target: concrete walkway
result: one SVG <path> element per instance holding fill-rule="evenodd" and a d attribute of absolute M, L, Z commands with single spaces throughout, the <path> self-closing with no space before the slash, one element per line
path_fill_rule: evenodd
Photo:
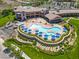
<path fill-rule="evenodd" d="M 70 28 L 70 30 L 68 34 L 69 35 L 64 36 L 62 40 L 63 40 L 71 34 L 72 30 L 71 26 Z"/>
<path fill-rule="evenodd" d="M 17 36 L 16 35 L 16 40 L 20 42 L 28 44 L 32 44 L 32 42 L 26 41 L 25 41 L 21 39 Z"/>
<path fill-rule="evenodd" d="M 71 17 L 66 21 L 66 23 L 70 23 L 68 22 L 73 18 Z"/>
<path fill-rule="evenodd" d="M 17 30 L 15 30 L 16 34 L 16 40 L 20 42 L 28 44 L 32 44 L 32 42 L 27 41 L 23 40 L 18 37 L 18 33 Z"/>

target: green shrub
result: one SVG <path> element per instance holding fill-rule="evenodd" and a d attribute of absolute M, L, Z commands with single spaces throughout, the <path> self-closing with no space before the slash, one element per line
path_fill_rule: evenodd
<path fill-rule="evenodd" d="M 8 10 L 3 10 L 2 13 L 3 16 L 8 16 L 10 13 L 10 11 Z"/>

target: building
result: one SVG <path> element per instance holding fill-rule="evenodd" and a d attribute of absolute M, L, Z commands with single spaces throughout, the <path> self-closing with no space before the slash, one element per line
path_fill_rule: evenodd
<path fill-rule="evenodd" d="M 29 6 L 30 7 L 24 6 L 23 7 L 21 6 L 17 7 L 16 8 L 15 6 L 14 11 L 16 15 L 16 18 L 20 20 L 26 20 L 27 18 L 40 17 L 38 16 L 42 17 L 49 12 L 46 8 L 33 7 Z"/>
<path fill-rule="evenodd" d="M 52 0 L 52 6 L 50 6 L 53 10 L 53 8 L 56 9 L 70 9 L 77 8 L 77 1 L 79 0 Z"/>
<path fill-rule="evenodd" d="M 48 20 L 48 22 L 53 23 L 58 23 L 62 21 L 61 18 L 61 16 L 51 13 L 47 14 L 46 13 L 45 18 L 49 19 Z"/>
<path fill-rule="evenodd" d="M 53 11 L 49 11 L 49 13 L 51 13 L 62 16 L 63 17 L 70 17 L 75 16 L 79 16 L 79 9 L 65 9 L 65 10 Z"/>
<path fill-rule="evenodd" d="M 58 23 L 62 21 L 61 18 L 62 17 L 68 17 L 75 16 L 79 16 L 79 9 L 69 9 L 55 10 L 49 10 L 45 8 L 33 7 L 29 6 L 31 7 L 23 6 L 17 6 L 19 7 L 15 7 L 14 9 L 15 15 L 16 13 L 16 18 L 20 20 L 21 21 L 28 20 L 26 19 L 31 18 L 41 17 L 45 18 L 48 22 L 57 23 Z"/>
<path fill-rule="evenodd" d="M 29 18 L 43 17 L 44 18 L 49 22 L 57 23 L 61 21 L 60 20 L 59 18 L 62 18 L 58 15 L 54 15 L 56 14 L 49 13 L 49 10 L 45 8 L 33 7 L 29 6 L 31 7 L 23 6 L 18 6 L 20 7 L 16 7 L 15 6 L 14 11 L 16 15 L 16 18 L 20 20 L 21 21 L 23 21 Z"/>

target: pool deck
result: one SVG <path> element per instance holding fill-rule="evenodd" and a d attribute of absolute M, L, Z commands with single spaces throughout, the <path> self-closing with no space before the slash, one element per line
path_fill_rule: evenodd
<path fill-rule="evenodd" d="M 26 26 L 29 27 L 29 24 L 32 23 L 40 23 L 41 25 L 48 24 L 50 24 L 42 18 L 31 18 L 33 19 L 26 20 L 25 23 Z"/>
<path fill-rule="evenodd" d="M 48 34 L 49 36 L 48 36 L 48 40 L 47 41 L 53 41 L 51 40 L 52 36 L 51 35 L 53 35 L 56 36 L 57 33 L 59 33 L 60 35 L 63 35 L 64 34 L 63 29 L 64 27 L 58 24 L 49 24 L 46 20 L 43 19 L 43 18 L 32 18 L 32 19 L 27 20 L 24 22 L 24 26 L 29 29 L 31 29 L 33 31 L 31 32 L 33 34 L 35 33 L 35 30 L 40 30 L 40 28 L 38 28 L 38 27 L 36 28 L 36 23 L 37 25 L 41 25 L 43 28 L 49 28 L 49 30 L 47 30 L 47 32 L 46 31 L 42 32 L 43 34 L 45 34 L 45 33 L 50 33 L 50 34 Z M 59 27 L 60 31 L 57 30 L 57 31 L 53 29 L 53 30 L 51 28 L 57 27 L 57 28 Z M 31 29 L 31 26 L 33 26 L 33 29 Z M 42 35 L 42 38 L 44 38 L 44 35 Z M 56 37 L 55 39 L 57 39 L 58 40 L 59 38 Z M 35 27 L 32 25 L 35 24 Z M 50 31 L 48 32 L 48 31 Z M 51 33 L 53 33 L 51 34 Z M 56 32 L 55 31 L 56 31 Z M 58 31 L 58 32 L 57 31 Z M 55 35 L 54 34 L 55 34 Z"/>
<path fill-rule="evenodd" d="M 32 24 L 40 24 L 42 26 L 47 28 L 47 27 L 60 27 L 61 28 L 61 31 L 59 33 L 62 34 L 63 30 L 62 26 L 59 25 L 58 24 L 50 24 L 50 23 L 48 23 L 47 21 L 42 18 L 33 18 L 26 21 L 25 21 L 25 23 L 24 23 L 28 29 Z M 47 24 L 45 25 L 45 24 Z M 46 25 L 48 25 L 46 26 Z"/>
<path fill-rule="evenodd" d="M 28 28 L 29 28 L 31 23 L 31 25 L 37 23 L 41 25 L 50 24 L 42 18 L 33 18 L 31 19 L 30 19 L 24 22 L 24 25 Z M 62 30 L 59 32 L 62 36 L 63 32 L 63 27 L 57 24 L 53 24 L 53 27 L 58 27 Z M 58 38 L 57 40 L 59 41 Z M 54 31 L 54 33 L 55 33 L 55 32 Z M 50 41 L 50 38 L 49 39 Z"/>
<path fill-rule="evenodd" d="M 18 27 L 18 32 L 23 35 L 27 37 L 35 38 L 36 41 L 37 39 L 37 41 L 42 43 L 43 44 L 52 45 L 50 46 L 61 44 L 59 43 L 63 42 L 65 38 L 69 36 L 71 33 L 71 27 L 70 30 L 67 36 L 63 37 L 63 39 L 57 42 L 49 43 L 51 42 L 46 42 L 42 40 L 41 41 L 38 37 L 26 35 L 27 34 L 23 33 L 23 31 L 21 32 Z"/>

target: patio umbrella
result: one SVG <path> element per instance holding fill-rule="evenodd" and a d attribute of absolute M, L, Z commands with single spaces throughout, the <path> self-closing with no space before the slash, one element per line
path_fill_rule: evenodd
<path fill-rule="evenodd" d="M 28 29 L 29 33 L 31 30 L 32 29 Z"/>
<path fill-rule="evenodd" d="M 46 33 L 44 36 L 45 41 L 46 40 L 48 39 L 48 35 Z"/>
<path fill-rule="evenodd" d="M 35 32 L 39 32 L 39 30 L 35 30 Z"/>
<path fill-rule="evenodd" d="M 22 26 L 23 31 L 26 27 L 27 26 L 22 25 Z"/>
<path fill-rule="evenodd" d="M 42 32 L 39 32 L 38 35 L 41 36 L 42 36 Z"/>
<path fill-rule="evenodd" d="M 60 36 L 60 34 L 58 33 L 56 33 L 56 37 L 59 38 Z"/>
<path fill-rule="evenodd" d="M 31 29 L 28 29 L 27 33 L 31 34 Z"/>
<path fill-rule="evenodd" d="M 25 28 L 24 24 L 23 26 L 22 24 L 22 28 Z"/>
<path fill-rule="evenodd" d="M 39 36 L 42 36 L 42 34 L 39 34 Z"/>
<path fill-rule="evenodd" d="M 37 30 L 36 29 L 35 34 L 38 35 L 39 30 Z"/>
<path fill-rule="evenodd" d="M 68 30 L 64 27 L 63 29 L 65 33 L 67 31 Z"/>
<path fill-rule="evenodd" d="M 28 32 L 28 34 L 31 34 L 31 32 Z"/>
<path fill-rule="evenodd" d="M 42 34 L 42 32 L 39 32 L 39 34 Z"/>
<path fill-rule="evenodd" d="M 52 40 L 55 40 L 56 38 L 56 36 L 54 35 L 52 35 Z"/>
<path fill-rule="evenodd" d="M 27 28 L 25 28 L 24 31 L 27 32 Z"/>

